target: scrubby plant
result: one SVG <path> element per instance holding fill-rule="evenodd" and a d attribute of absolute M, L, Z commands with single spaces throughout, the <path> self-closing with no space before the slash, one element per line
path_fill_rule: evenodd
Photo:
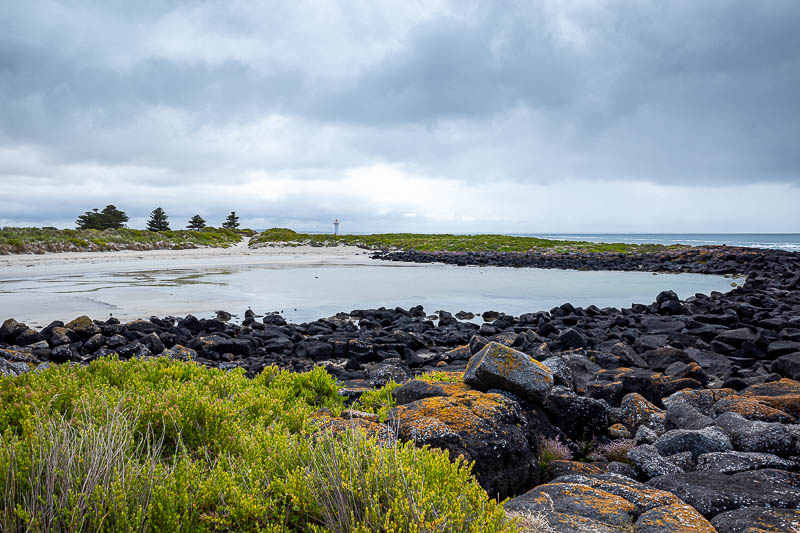
<path fill-rule="evenodd" d="M 378 389 L 367 391 L 362 394 L 357 401 L 353 403 L 352 408 L 361 411 L 378 414 L 379 418 L 382 422 L 386 420 L 390 410 L 396 406 L 396 401 L 392 393 L 396 389 L 402 385 L 390 379 L 386 385 Z"/>
<path fill-rule="evenodd" d="M 417 379 L 435 382 L 443 382 L 458 383 L 463 382 L 463 372 L 452 372 L 434 371 L 430 371 L 417 376 Z"/>
<path fill-rule="evenodd" d="M 597 445 L 587 457 L 592 461 L 603 461 L 612 462 L 612 461 L 628 463 L 628 451 L 636 445 L 634 439 L 619 439 L 603 444 Z"/>
<path fill-rule="evenodd" d="M 22 253 L 29 250 L 45 249 L 49 251 L 63 251 L 71 245 L 87 249 L 92 244 L 105 250 L 113 246 L 122 248 L 142 244 L 154 247 L 189 246 L 204 246 L 225 247 L 240 242 L 243 235 L 247 235 L 250 230 L 236 230 L 208 227 L 198 231 L 162 231 L 158 232 L 125 228 L 101 230 L 91 229 L 71 230 L 60 230 L 53 228 L 15 228 L 5 227 L 0 230 L 0 253 Z"/>
<path fill-rule="evenodd" d="M 551 464 L 554 460 L 572 460 L 573 456 L 567 445 L 562 442 L 557 438 L 548 438 L 541 441 L 538 449 L 539 465 L 541 468 L 545 468 Z"/>
<path fill-rule="evenodd" d="M 322 246 L 332 246 L 343 244 L 379 250 L 404 250 L 462 252 L 475 251 L 504 252 L 528 252 L 533 251 L 553 253 L 586 252 L 591 253 L 649 253 L 686 247 L 677 245 L 609 243 L 596 243 L 584 241 L 568 241 L 504 235 L 411 234 L 407 233 L 356 235 L 306 234 L 284 228 L 271 228 L 251 239 L 250 246 L 256 246 L 260 244 L 279 245 L 307 244 Z"/>
<path fill-rule="evenodd" d="M 544 513 L 528 511 L 507 512 L 509 517 L 513 519 L 520 528 L 520 533 L 556 533 L 556 531 L 549 523 Z"/>
<path fill-rule="evenodd" d="M 334 434 L 320 431 L 311 414 L 324 407 L 336 416 L 344 406 L 335 380 L 321 368 L 300 375 L 270 367 L 251 380 L 240 370 L 224 371 L 164 358 L 122 361 L 105 357 L 85 366 L 55 365 L 47 370 L 0 378 L 0 529 L 5 532 L 34 531 L 266 531 L 310 532 L 333 531 L 476 531 L 516 531 L 516 526 L 505 517 L 501 506 L 487 497 L 462 461 L 451 462 L 446 453 L 397 443 L 387 446 L 352 430 Z M 346 509 L 348 514 L 336 515 L 335 509 Z"/>

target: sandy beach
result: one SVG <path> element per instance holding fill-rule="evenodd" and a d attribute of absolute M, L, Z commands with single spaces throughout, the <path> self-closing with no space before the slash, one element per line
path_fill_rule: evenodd
<path fill-rule="evenodd" d="M 180 268 L 184 266 L 252 265 L 267 263 L 300 264 L 369 264 L 375 262 L 370 259 L 368 251 L 352 246 L 323 247 L 313 246 L 263 246 L 256 248 L 248 248 L 246 239 L 237 245 L 227 248 L 202 248 L 178 250 L 157 250 L 139 251 L 129 250 L 110 252 L 90 252 L 25 254 L 0 256 L 0 280 L 15 276 L 18 271 L 30 275 L 32 269 L 49 273 L 75 271 L 107 270 L 111 265 L 122 271 L 159 268 Z"/>

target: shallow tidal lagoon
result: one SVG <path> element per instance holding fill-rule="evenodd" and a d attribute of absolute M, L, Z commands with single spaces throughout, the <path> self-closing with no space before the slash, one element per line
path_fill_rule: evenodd
<path fill-rule="evenodd" d="M 651 273 L 467 267 L 388 263 L 366 259 L 300 263 L 231 257 L 222 264 L 185 261 L 177 265 L 149 263 L 99 264 L 52 268 L 34 268 L 0 272 L 0 314 L 40 326 L 57 319 L 65 319 L 84 314 L 100 320 L 112 315 L 122 320 L 153 316 L 194 314 L 199 317 L 210 316 L 218 309 L 241 315 L 248 306 L 258 313 L 277 311 L 293 322 L 303 322 L 355 309 L 423 305 L 429 313 L 437 310 L 482 312 L 496 310 L 515 315 L 552 308 L 565 302 L 578 306 L 627 307 L 634 303 L 651 303 L 661 290 L 673 290 L 682 298 L 713 291 L 727 292 L 733 283 L 742 281 L 719 276 L 688 274 L 656 274 Z"/>

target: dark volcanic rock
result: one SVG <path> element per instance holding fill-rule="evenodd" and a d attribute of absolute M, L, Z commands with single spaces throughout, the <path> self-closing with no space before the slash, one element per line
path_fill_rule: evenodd
<path fill-rule="evenodd" d="M 647 485 L 671 492 L 696 509 L 707 518 L 712 518 L 720 513 L 745 507 L 797 508 L 800 504 L 800 478 L 799 474 L 767 469 L 730 475 L 716 472 L 691 472 L 667 474 L 650 480 Z"/>

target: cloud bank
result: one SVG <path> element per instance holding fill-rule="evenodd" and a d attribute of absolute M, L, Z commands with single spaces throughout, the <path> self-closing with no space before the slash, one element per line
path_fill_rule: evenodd
<path fill-rule="evenodd" d="M 142 226 L 150 209 L 164 206 L 176 227 L 196 212 L 217 224 L 233 209 L 251 226 L 286 225 L 305 230 L 327 230 L 333 217 L 341 218 L 345 231 L 674 232 L 800 231 L 800 90 L 800 4 L 792 0 L 764 2 L 683 1 L 397 2 L 62 2 L 34 0 L 9 4 L 0 9 L 0 74 L 0 224 L 71 226 L 80 212 L 112 202 L 132 215 L 131 226 Z"/>

